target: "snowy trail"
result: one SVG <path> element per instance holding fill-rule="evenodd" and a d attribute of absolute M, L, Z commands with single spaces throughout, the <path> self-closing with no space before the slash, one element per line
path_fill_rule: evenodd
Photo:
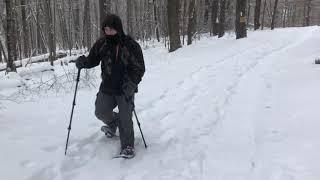
<path fill-rule="evenodd" d="M 280 29 L 274 32 L 270 31 L 251 32 L 248 39 L 236 40 L 228 38 L 203 40 L 173 53 L 167 54 L 165 49 L 156 48 L 145 51 L 146 66 L 147 70 L 136 99 L 136 109 L 149 148 L 145 151 L 138 127 L 135 127 L 137 157 L 131 160 L 111 159 L 119 150 L 119 139 L 107 139 L 98 131 L 101 123 L 96 120 L 93 113 L 96 90 L 81 89 L 78 96 L 67 158 L 63 156 L 66 131 L 72 98 L 71 94 L 60 97 L 50 97 L 34 102 L 19 104 L 8 103 L 7 109 L 0 111 L 0 139 L 3 146 L 0 158 L 5 164 L 0 170 L 1 176 L 11 179 L 43 180 L 96 179 L 175 179 L 262 180 L 298 180 L 302 179 L 315 180 L 320 178 L 319 167 L 320 157 L 317 153 L 320 149 L 320 144 L 316 143 L 320 135 L 316 127 L 320 126 L 314 111 L 315 107 L 309 107 L 310 102 L 314 106 L 318 106 L 319 97 L 305 98 L 306 96 L 297 97 L 297 92 L 306 95 L 319 91 L 319 86 L 314 87 L 320 67 L 312 69 L 309 59 L 319 54 L 320 27 Z M 313 80 L 303 88 L 301 84 L 312 76 Z M 296 73 L 301 71 L 304 76 L 300 76 Z M 304 109 L 300 114 L 298 108 Z"/>

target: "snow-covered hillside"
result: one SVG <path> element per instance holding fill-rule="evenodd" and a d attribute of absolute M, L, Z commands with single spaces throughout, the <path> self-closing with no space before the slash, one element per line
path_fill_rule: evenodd
<path fill-rule="evenodd" d="M 72 64 L 68 66 L 56 66 L 53 72 L 44 64 L 18 70 L 19 74 L 0 75 L 0 143 L 1 147 L 0 160 L 0 180 L 87 180 L 91 179 L 148 180 L 152 179 L 167 180 L 307 180 L 320 180 L 320 116 L 319 112 L 320 102 L 320 65 L 314 64 L 315 58 L 320 56 L 320 26 L 303 28 L 294 28 L 249 32 L 248 38 L 239 40 L 227 36 L 221 39 L 213 38 L 205 38 L 191 45 L 169 54 L 164 47 L 155 47 L 144 51 L 146 66 L 146 72 L 136 97 L 136 109 L 149 149 L 144 148 L 138 127 L 135 124 L 136 149 L 137 153 L 136 158 L 129 160 L 111 158 L 119 152 L 119 139 L 107 139 L 100 131 L 101 122 L 94 117 L 94 103 L 99 84 L 100 66 L 90 71 L 90 82 L 85 82 L 87 78 L 84 71 L 81 80 L 81 87 L 78 92 L 69 144 L 68 154 L 64 157 L 64 150 L 73 96 L 74 86 L 68 84 L 74 77 L 62 74 L 75 74 L 76 70 Z M 44 82 L 55 82 L 53 76 L 60 82 L 60 88 L 52 88 Z M 35 92 L 31 97 L 20 93 Z M 31 88 L 46 88 L 46 92 Z M 57 92 L 56 89 L 63 89 L 68 93 Z M 36 82 L 43 81 L 43 86 L 39 87 Z M 13 102 L 12 96 L 20 103 Z"/>

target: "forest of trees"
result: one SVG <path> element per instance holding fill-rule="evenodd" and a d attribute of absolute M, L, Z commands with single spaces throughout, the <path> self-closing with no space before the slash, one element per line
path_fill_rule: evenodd
<path fill-rule="evenodd" d="M 208 33 L 212 36 L 222 37 L 227 32 L 234 32 L 237 39 L 246 37 L 248 28 L 256 30 L 267 28 L 311 26 L 320 24 L 320 0 L 116 0 L 11 0 L 0 0 L 0 63 L 7 63 L 7 72 L 16 70 L 14 61 L 21 59 L 43 54 L 50 54 L 48 59 L 52 65 L 57 56 L 57 50 L 67 50 L 71 53 L 72 49 L 89 49 L 96 39 L 101 36 L 100 22 L 108 12 L 119 15 L 122 19 L 126 33 L 140 41 L 156 40 L 163 43 L 171 53 L 186 44 L 190 44 L 203 33 Z"/>

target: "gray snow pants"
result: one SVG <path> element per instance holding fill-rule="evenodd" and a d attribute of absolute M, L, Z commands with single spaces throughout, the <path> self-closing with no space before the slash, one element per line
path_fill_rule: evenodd
<path fill-rule="evenodd" d="M 95 114 L 98 119 L 102 121 L 106 124 L 108 125 L 116 123 L 118 125 L 121 145 L 121 148 L 124 148 L 128 146 L 134 147 L 134 134 L 132 118 L 133 105 L 131 102 L 127 102 L 124 96 L 125 95 L 111 95 L 103 93 L 99 91 L 96 98 L 95 105 Z M 115 122 L 114 123 L 115 119 L 113 116 L 113 109 L 117 106 L 118 106 L 119 112 L 119 122 Z M 132 98 L 132 101 L 134 101 L 134 98 Z"/>

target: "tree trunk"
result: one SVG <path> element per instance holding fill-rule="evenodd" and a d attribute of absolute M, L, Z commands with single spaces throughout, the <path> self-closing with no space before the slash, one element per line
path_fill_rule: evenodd
<path fill-rule="evenodd" d="M 83 45 L 88 49 L 92 48 L 91 47 L 91 29 L 90 12 L 90 5 L 89 0 L 85 0 L 84 9 L 84 19 L 83 23 L 84 29 L 83 34 L 84 32 L 83 39 Z"/>
<path fill-rule="evenodd" d="M 186 23 L 187 9 L 187 0 L 182 1 L 184 2 L 183 5 L 184 7 L 183 8 L 182 23 L 182 40 L 183 38 L 182 42 L 184 46 L 185 40 L 186 31 L 187 27 L 186 29 L 187 21 Z M 187 19 L 188 21 L 188 18 Z"/>
<path fill-rule="evenodd" d="M 14 13 L 13 15 L 15 18 L 16 37 L 16 45 L 15 58 L 16 60 L 21 59 L 22 59 L 22 41 L 21 28 L 21 24 L 19 20 L 20 18 L 18 11 L 19 11 L 20 4 L 19 2 L 14 0 L 13 3 L 13 9 L 14 9 L 13 13 Z M 20 11 L 21 13 L 21 10 Z"/>
<path fill-rule="evenodd" d="M 53 19 L 52 17 L 51 0 L 46 0 L 45 3 L 46 17 L 47 29 L 48 35 L 47 33 L 48 40 L 49 58 L 50 63 L 53 67 L 53 62 L 55 59 L 55 47 L 54 42 L 55 44 L 54 29 Z"/>
<path fill-rule="evenodd" d="M 282 27 L 285 28 L 286 27 L 286 23 L 288 14 L 288 1 L 286 0 L 284 2 L 284 7 L 282 11 L 283 12 L 282 19 L 283 17 L 282 22 Z"/>
<path fill-rule="evenodd" d="M 292 15 L 291 22 L 291 26 L 296 26 L 296 20 L 297 8 L 295 4 L 294 3 L 293 8 L 292 12 L 293 10 Z"/>
<path fill-rule="evenodd" d="M 8 55 L 7 65 L 6 72 L 16 72 L 16 68 L 14 62 L 16 59 L 15 55 L 16 49 L 16 33 L 15 22 L 14 12 L 14 1 L 12 0 L 5 0 L 6 10 L 6 17 L 7 21 L 6 32 L 7 43 Z"/>
<path fill-rule="evenodd" d="M 72 9 L 73 5 L 72 4 L 72 0 L 69 0 L 69 8 L 68 12 L 69 20 L 68 37 L 69 37 L 68 39 L 69 53 L 71 57 L 71 51 L 73 47 L 73 43 L 72 28 Z"/>
<path fill-rule="evenodd" d="M 80 27 L 80 7 L 79 0 L 71 0 L 75 2 L 75 6 L 73 14 L 74 20 L 74 30 L 76 49 L 78 49 L 82 47 L 83 47 L 82 40 L 81 42 Z"/>
<path fill-rule="evenodd" d="M 133 14 L 132 10 L 133 4 L 132 0 L 128 0 L 127 3 L 127 34 L 132 37 L 134 38 L 133 27 Z"/>
<path fill-rule="evenodd" d="M 196 26 L 196 15 L 195 4 L 195 0 L 191 0 L 189 5 L 189 9 L 188 24 L 187 37 L 188 35 L 187 44 L 188 45 L 190 45 L 192 42 L 193 35 L 195 34 Z"/>
<path fill-rule="evenodd" d="M 264 26 L 265 12 L 267 4 L 267 0 L 264 1 L 264 6 L 262 15 L 262 19 L 261 23 L 262 21 L 261 30 L 263 30 Z"/>
<path fill-rule="evenodd" d="M 214 36 L 216 36 L 218 34 L 219 30 L 219 25 L 217 21 L 218 13 L 218 0 L 213 0 L 212 3 L 212 11 L 211 18 L 212 24 L 211 31 Z"/>
<path fill-rule="evenodd" d="M 305 18 L 305 24 L 306 26 L 310 26 L 310 20 L 311 6 L 311 0 L 307 0 L 306 4 L 307 8 L 306 7 L 307 10 Z"/>
<path fill-rule="evenodd" d="M 3 48 L 2 47 L 1 40 L 0 43 L 0 62 L 3 63 L 2 54 L 3 50 L 2 51 Z"/>
<path fill-rule="evenodd" d="M 260 25 L 260 14 L 261 4 L 261 0 L 256 0 L 255 10 L 254 19 L 254 30 L 255 30 L 259 29 Z"/>
<path fill-rule="evenodd" d="M 170 43 L 170 47 L 169 52 L 172 52 L 176 50 L 181 47 L 181 44 L 179 30 L 179 0 L 168 0 L 167 3 L 167 8 L 168 26 Z"/>
<path fill-rule="evenodd" d="M 68 39 L 68 33 L 67 28 L 68 26 L 65 19 L 64 9 L 64 5 L 59 5 L 58 9 L 58 13 L 60 22 L 60 26 L 62 42 L 62 48 L 66 50 L 66 48 L 67 50 L 69 45 L 68 41 L 69 37 Z M 63 1 L 62 3 L 64 3 Z"/>
<path fill-rule="evenodd" d="M 103 23 L 105 17 L 107 13 L 106 10 L 106 1 L 104 0 L 99 0 L 99 13 L 100 25 L 102 25 L 102 21 Z M 104 34 L 104 33 L 102 30 L 100 34 L 102 37 Z"/>
<path fill-rule="evenodd" d="M 246 22 L 246 16 L 245 18 L 246 12 L 246 0 L 237 0 L 236 3 L 236 21 L 235 25 L 236 29 L 236 39 L 238 39 L 242 38 L 247 37 Z"/>
<path fill-rule="evenodd" d="M 220 8 L 220 12 L 219 25 L 220 29 L 219 27 L 219 32 L 218 37 L 221 38 L 225 33 L 225 10 L 226 0 L 221 0 Z"/>
<path fill-rule="evenodd" d="M 36 25 L 37 29 L 36 27 L 37 35 L 37 54 L 41 54 L 45 52 L 46 51 L 45 46 L 44 37 L 41 24 L 41 18 L 39 18 L 43 15 L 41 13 L 42 11 L 41 4 L 40 0 L 37 0 L 36 15 L 35 22 L 36 20 Z"/>
<path fill-rule="evenodd" d="M 0 48 L 1 46 L 0 52 L 1 50 L 5 61 L 6 63 L 7 61 L 7 56 L 8 52 L 7 49 L 6 42 L 5 38 L 6 39 L 5 27 L 4 23 L 5 25 L 4 18 L 3 20 L 1 16 L 0 18 Z"/>
<path fill-rule="evenodd" d="M 277 10 L 278 0 L 275 0 L 273 14 L 272 14 L 271 29 L 272 31 L 275 27 L 275 22 L 276 14 Z"/>
<path fill-rule="evenodd" d="M 153 1 L 154 13 L 155 27 L 155 31 L 156 37 L 158 42 L 160 42 L 160 37 L 159 28 L 159 24 L 158 20 L 157 13 L 156 1 L 154 0 Z"/>
<path fill-rule="evenodd" d="M 248 10 L 247 14 L 248 13 L 247 18 L 247 22 L 249 25 L 250 21 L 250 17 L 251 13 L 250 15 L 251 11 L 251 0 L 248 0 Z"/>
<path fill-rule="evenodd" d="M 4 58 L 4 62 L 8 62 L 7 54 L 5 53 L 7 53 L 5 47 L 4 43 L 3 45 L 1 40 L 0 42 L 0 51 L 1 51 Z"/>
<path fill-rule="evenodd" d="M 28 30 L 29 30 L 26 20 L 26 0 L 20 0 L 21 9 L 22 21 L 22 27 L 24 43 L 23 44 L 24 46 L 23 51 L 24 57 L 29 57 L 30 50 L 29 43 L 29 37 L 28 33 L 29 34 Z"/>

